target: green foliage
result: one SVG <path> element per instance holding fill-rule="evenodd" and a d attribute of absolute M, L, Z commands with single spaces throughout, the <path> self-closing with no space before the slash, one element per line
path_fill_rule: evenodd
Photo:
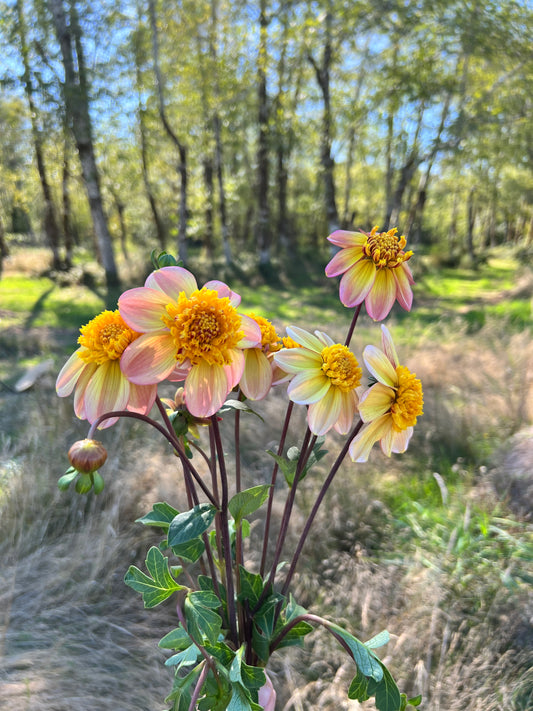
<path fill-rule="evenodd" d="M 154 546 L 149 549 L 146 560 L 146 565 L 149 575 L 144 573 L 134 565 L 130 566 L 125 576 L 125 584 L 142 594 L 144 604 L 145 608 L 151 608 L 160 604 L 176 591 L 185 589 L 185 587 L 177 583 L 170 573 L 168 560 L 157 547 Z"/>
<path fill-rule="evenodd" d="M 271 450 L 266 451 L 276 461 L 285 477 L 286 481 L 289 486 L 293 485 L 294 480 L 298 466 L 298 462 L 301 454 L 300 450 L 297 446 L 293 446 L 288 449 L 285 457 L 279 455 Z M 313 466 L 317 463 L 327 454 L 327 450 L 321 449 L 326 437 L 317 437 L 311 453 L 299 476 L 299 481 L 303 480 Z"/>
<path fill-rule="evenodd" d="M 270 485 L 258 485 L 237 493 L 229 502 L 228 507 L 231 514 L 235 520 L 236 524 L 240 524 L 243 518 L 253 513 L 260 508 L 267 498 L 269 493 Z"/>

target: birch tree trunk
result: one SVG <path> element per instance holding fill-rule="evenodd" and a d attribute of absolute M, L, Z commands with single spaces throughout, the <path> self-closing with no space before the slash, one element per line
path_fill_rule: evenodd
<path fill-rule="evenodd" d="M 91 121 L 89 111 L 89 98 L 85 62 L 81 40 L 81 29 L 78 21 L 75 0 L 70 1 L 70 21 L 68 25 L 63 0 L 47 0 L 60 48 L 65 77 L 64 84 L 64 95 L 65 107 L 70 120 L 78 152 L 100 258 L 105 273 L 108 290 L 119 286 L 119 279 L 115 261 L 113 247 L 103 206 L 99 174 L 95 157 Z"/>
<path fill-rule="evenodd" d="M 268 266 L 270 262 L 271 237 L 269 224 L 270 214 L 268 197 L 269 179 L 268 136 L 268 125 L 269 115 L 267 89 L 267 29 L 268 25 L 267 10 L 267 0 L 260 0 L 260 34 L 258 64 L 258 149 L 257 154 L 258 176 L 258 205 L 257 228 L 257 244 L 259 256 L 259 268 Z"/>

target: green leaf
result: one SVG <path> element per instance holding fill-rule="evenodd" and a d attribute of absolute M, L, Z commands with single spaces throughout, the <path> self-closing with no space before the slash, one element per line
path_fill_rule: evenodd
<path fill-rule="evenodd" d="M 228 399 L 219 410 L 219 413 L 223 413 L 232 410 L 237 410 L 253 414 L 257 417 L 264 423 L 264 418 L 256 412 L 246 403 L 238 400 L 232 399 Z"/>
<path fill-rule="evenodd" d="M 235 494 L 229 502 L 228 507 L 231 514 L 238 524 L 244 517 L 253 513 L 260 508 L 267 498 L 270 490 L 270 485 L 258 485 Z"/>
<path fill-rule="evenodd" d="M 358 670 L 356 675 L 353 679 L 350 685 L 348 692 L 348 698 L 363 702 L 370 698 L 367 692 L 368 684 L 368 678 Z"/>
<path fill-rule="evenodd" d="M 381 661 L 377 660 L 382 670 L 382 677 L 379 681 L 374 678 L 369 679 L 367 690 L 369 695 L 375 697 L 376 708 L 380 711 L 400 711 L 402 705 L 401 696 L 395 681 L 386 667 Z"/>
<path fill-rule="evenodd" d="M 177 671 L 184 667 L 196 664 L 201 653 L 198 647 L 194 644 L 190 644 L 189 647 L 170 657 L 165 661 L 165 666 L 175 666 Z"/>
<path fill-rule="evenodd" d="M 217 510 L 213 505 L 205 503 L 196 506 L 192 509 L 186 512 L 176 515 L 170 523 L 168 534 L 168 544 L 172 547 L 180 545 L 200 536 L 209 528 L 215 516 Z"/>
<path fill-rule="evenodd" d="M 274 458 L 285 477 L 286 481 L 289 486 L 292 486 L 292 482 L 293 483 L 297 465 L 297 460 L 289 460 L 284 457 L 279 455 L 271 450 L 267 450 L 267 453 Z"/>
<path fill-rule="evenodd" d="M 239 683 L 247 689 L 260 689 L 266 682 L 265 672 L 262 668 L 246 664 L 243 659 L 245 648 L 243 644 L 236 652 L 232 663 L 229 670 L 229 680 L 233 683 Z"/>
<path fill-rule="evenodd" d="M 164 649 L 183 650 L 187 648 L 191 643 L 191 639 L 183 627 L 181 626 L 176 628 L 163 637 L 158 644 L 158 646 Z"/>
<path fill-rule="evenodd" d="M 80 474 L 80 475 L 76 482 L 75 487 L 76 492 L 80 494 L 85 494 L 89 492 L 92 488 L 93 484 L 92 478 L 91 478 L 90 474 Z"/>
<path fill-rule="evenodd" d="M 263 711 L 262 707 L 258 704 L 252 701 L 250 693 L 242 686 L 236 683 L 232 683 L 232 694 L 231 699 L 227 707 L 227 711 Z"/>
<path fill-rule="evenodd" d="M 197 561 L 201 557 L 205 550 L 205 544 L 201 538 L 196 538 L 189 541 L 187 541 L 181 544 L 172 546 L 172 551 L 177 557 L 182 558 L 193 563 Z"/>
<path fill-rule="evenodd" d="M 141 523 L 150 526 L 155 526 L 168 530 L 170 524 L 179 512 L 167 503 L 165 502 L 158 502 L 153 505 L 152 511 L 140 518 L 136 519 L 136 523 Z"/>
<path fill-rule="evenodd" d="M 384 630 L 376 635 L 366 642 L 364 643 L 367 648 L 373 649 L 378 648 L 386 644 L 390 641 L 390 636 L 388 631 Z"/>
<path fill-rule="evenodd" d="M 222 620 L 219 614 L 214 611 L 220 607 L 220 602 L 216 595 L 208 591 L 196 591 L 188 594 L 184 603 L 184 612 L 187 623 L 187 628 L 190 635 L 200 643 L 205 639 L 214 644 L 216 643 L 222 626 Z"/>
<path fill-rule="evenodd" d="M 373 679 L 378 683 L 383 677 L 383 670 L 380 662 L 368 649 L 362 642 L 336 624 L 332 623 L 328 623 L 327 629 L 331 630 L 346 643 L 351 653 L 359 671 L 364 675 Z"/>
<path fill-rule="evenodd" d="M 157 547 L 153 546 L 148 552 L 146 560 L 146 564 L 150 575 L 144 573 L 135 566 L 131 565 L 126 574 L 124 579 L 126 584 L 142 594 L 145 608 L 151 608 L 157 606 L 171 595 L 178 590 L 186 589 L 185 586 L 179 585 L 173 578 L 170 573 L 168 560 Z"/>
<path fill-rule="evenodd" d="M 263 591 L 264 585 L 263 581 L 260 575 L 249 572 L 243 566 L 239 566 L 241 586 L 241 591 L 238 596 L 238 600 L 243 604 L 246 602 L 251 610 L 255 608 Z"/>
<path fill-rule="evenodd" d="M 299 447 L 293 446 L 288 449 L 286 458 L 279 455 L 271 450 L 266 451 L 273 457 L 284 475 L 288 485 L 292 486 L 301 453 Z M 312 451 L 304 468 L 300 475 L 299 480 L 302 481 L 308 473 L 313 465 L 317 463 L 321 458 L 327 454 L 327 450 L 322 450 L 321 447 L 325 440 L 325 437 L 318 437 Z"/>
<path fill-rule="evenodd" d="M 413 697 L 407 700 L 407 704 L 408 704 L 414 707 L 417 707 L 421 704 L 422 700 L 422 695 L 418 695 L 415 697 Z"/>
<path fill-rule="evenodd" d="M 174 680 L 173 690 L 169 696 L 165 699 L 165 703 L 173 702 L 172 711 L 188 711 L 191 701 L 191 689 L 197 681 L 201 672 L 201 668 L 199 665 L 184 677 L 176 676 Z"/>

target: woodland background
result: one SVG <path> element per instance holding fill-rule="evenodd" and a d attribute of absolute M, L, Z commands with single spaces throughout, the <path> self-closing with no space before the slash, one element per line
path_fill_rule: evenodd
<path fill-rule="evenodd" d="M 224 278 L 242 297 L 242 307 L 272 319 L 280 333 L 290 323 L 343 339 L 352 314 L 338 303 L 338 282 L 324 278 L 324 267 L 330 257 L 326 236 L 335 228 L 398 227 L 413 250 L 414 304 L 409 315 L 395 305 L 388 321 L 401 357 L 423 382 L 425 406 L 407 453 L 389 460 L 376 450 L 367 465 L 344 465 L 311 534 L 295 583 L 296 600 L 367 639 L 384 627 L 392 633 L 385 660 L 409 697 L 422 693 L 424 711 L 529 711 L 533 706 L 533 343 L 531 338 L 533 295 L 533 9 L 529 0 L 404 0 L 289 2 L 224 0 L 138 1 L 8 0 L 0 10 L 0 708 L 47 711 L 155 711 L 164 707 L 172 676 L 156 643 L 177 621 L 171 604 L 148 612 L 122 579 L 130 563 L 143 567 L 147 549 L 159 538 L 132 522 L 162 499 L 180 507 L 180 480 L 165 445 L 137 423 L 119 423 L 100 434 L 111 456 L 102 471 L 107 487 L 99 497 L 56 490 L 71 442 L 86 436 L 88 424 L 75 419 L 71 400 L 55 396 L 56 374 L 75 347 L 79 327 L 106 307 L 114 309 L 119 290 L 144 283 L 153 249 L 176 253 L 199 279 Z M 345 694 L 354 667 L 324 635 L 311 634 L 304 649 L 273 658 L 271 670 L 278 692 L 278 711 L 361 711 Z M 268 481 L 270 447 L 284 402 L 281 393 L 253 406 L 266 418 L 264 428 L 243 419 L 243 469 L 248 486 Z M 305 519 L 329 461 L 326 457 L 299 493 L 295 524 Z M 362 312 L 353 341 L 354 352 L 379 341 L 379 328 Z M 246 553 L 251 568 L 263 525 L 259 515 Z"/>

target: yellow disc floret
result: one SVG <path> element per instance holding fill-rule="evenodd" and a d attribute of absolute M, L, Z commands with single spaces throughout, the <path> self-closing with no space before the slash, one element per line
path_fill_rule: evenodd
<path fill-rule="evenodd" d="M 417 417 L 423 414 L 423 395 L 421 381 L 416 378 L 416 374 L 410 372 L 408 368 L 399 364 L 396 369 L 396 373 L 398 377 L 398 384 L 395 399 L 391 407 L 391 411 L 394 429 L 399 432 L 415 425 L 417 421 Z"/>
<path fill-rule="evenodd" d="M 134 331 L 125 324 L 118 310 L 112 311 L 106 310 L 97 316 L 81 328 L 78 342 L 82 348 L 78 352 L 78 356 L 86 363 L 94 363 L 101 365 L 108 361 L 119 359 L 126 347 L 141 335 Z"/>
<path fill-rule="evenodd" d="M 362 369 L 359 366 L 357 359 L 347 346 L 339 344 L 335 344 L 324 348 L 321 352 L 323 362 L 322 366 L 322 370 L 330 380 L 332 385 L 345 392 L 351 391 L 359 385 L 362 373 Z"/>
<path fill-rule="evenodd" d="M 379 227 L 375 226 L 368 235 L 367 240 L 363 247 L 363 251 L 368 258 L 372 259 L 377 268 L 394 268 L 407 261 L 413 255 L 413 251 L 404 252 L 403 250 L 406 245 L 406 239 L 404 235 L 398 238 L 397 233 L 398 229 L 394 228 L 386 232 L 378 232 Z"/>
<path fill-rule="evenodd" d="M 261 345 L 263 350 L 269 353 L 277 352 L 282 347 L 280 338 L 271 322 L 267 319 L 261 316 L 258 316 L 253 313 L 248 313 L 249 317 L 253 319 L 259 326 L 261 331 Z"/>
<path fill-rule="evenodd" d="M 176 304 L 170 304 L 166 306 L 167 315 L 162 317 L 163 322 L 169 329 L 176 345 L 176 359 L 180 363 L 188 359 L 193 365 L 205 360 L 209 365 L 229 365 L 232 361 L 231 350 L 235 348 L 244 335 L 241 326 L 241 318 L 227 297 L 220 297 L 216 291 L 204 287 L 196 290 L 188 297 L 182 291 Z"/>

